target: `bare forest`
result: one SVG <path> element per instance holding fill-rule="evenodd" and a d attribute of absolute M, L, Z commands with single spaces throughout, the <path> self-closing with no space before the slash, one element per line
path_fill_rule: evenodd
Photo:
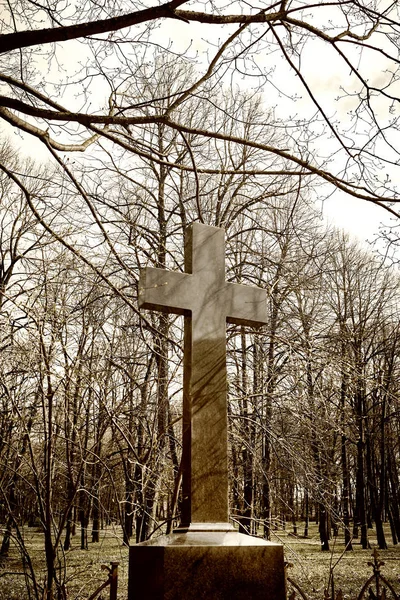
<path fill-rule="evenodd" d="M 372 525 L 381 550 L 400 541 L 400 373 L 399 280 L 396 256 L 398 213 L 399 42 L 400 22 L 397 3 L 379 1 L 288 2 L 254 5 L 239 1 L 225 6 L 218 2 L 120 3 L 115 0 L 67 2 L 10 1 L 2 7 L 0 45 L 0 324 L 0 557 L 17 547 L 23 561 L 30 598 L 65 598 L 66 556 L 77 534 L 82 550 L 99 541 L 102 528 L 117 523 L 125 545 L 171 529 L 180 516 L 183 318 L 137 310 L 139 269 L 145 266 L 182 270 L 184 229 L 193 221 L 226 228 L 226 280 L 265 288 L 269 323 L 261 329 L 227 326 L 231 517 L 241 531 L 273 538 L 274 530 L 289 521 L 294 534 L 307 536 L 309 520 L 317 520 L 322 551 L 327 551 L 338 530 L 344 533 L 347 552 L 357 543 L 367 550 Z M 381 232 L 380 254 L 323 223 L 320 203 L 337 194 L 374 204 L 393 217 L 392 226 Z M 42 528 L 46 569 L 45 582 L 38 579 L 23 534 L 28 524 Z"/>

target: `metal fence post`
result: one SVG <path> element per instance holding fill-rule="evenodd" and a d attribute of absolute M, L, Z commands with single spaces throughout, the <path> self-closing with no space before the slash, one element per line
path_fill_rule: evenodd
<path fill-rule="evenodd" d="M 119 562 L 111 562 L 110 579 L 109 577 L 110 583 L 110 600 L 117 600 L 118 575 L 118 568 Z"/>

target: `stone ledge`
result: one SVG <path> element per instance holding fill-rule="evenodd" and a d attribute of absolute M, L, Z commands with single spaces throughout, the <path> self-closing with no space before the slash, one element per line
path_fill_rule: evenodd
<path fill-rule="evenodd" d="M 203 532 L 174 533 L 130 547 L 129 584 L 128 600 L 285 600 L 285 582 L 283 546 L 233 531 Z"/>

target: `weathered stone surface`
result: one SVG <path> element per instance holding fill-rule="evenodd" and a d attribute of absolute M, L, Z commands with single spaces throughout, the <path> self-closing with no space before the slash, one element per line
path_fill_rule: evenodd
<path fill-rule="evenodd" d="M 229 523 L 228 508 L 227 391 L 226 354 L 226 322 L 257 326 L 266 323 L 266 290 L 225 282 L 224 230 L 195 223 L 188 230 L 185 246 L 185 273 L 171 272 L 159 269 L 146 268 L 142 271 L 139 288 L 139 307 L 185 315 L 184 350 L 183 448 L 183 513 L 180 528 L 173 534 L 130 547 L 129 570 L 129 600 L 284 600 L 285 592 L 283 550 L 282 546 L 235 532 Z"/>
<path fill-rule="evenodd" d="M 130 548 L 129 589 L 129 600 L 285 600 L 285 588 L 282 546 L 235 532 L 198 532 L 182 534 L 175 533 Z"/>
<path fill-rule="evenodd" d="M 226 322 L 257 326 L 266 323 L 266 291 L 259 288 L 225 282 L 225 245 L 223 229 L 195 223 L 187 229 L 185 243 L 185 265 L 186 273 L 172 272 L 160 269 L 147 268 L 142 271 L 139 288 L 139 307 L 185 315 L 184 354 L 183 441 L 183 507 L 182 524 L 209 522 L 228 522 L 228 486 L 227 423 Z"/>

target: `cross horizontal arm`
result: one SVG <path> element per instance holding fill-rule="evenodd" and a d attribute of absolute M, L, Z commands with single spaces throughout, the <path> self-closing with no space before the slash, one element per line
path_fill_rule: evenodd
<path fill-rule="evenodd" d="M 252 326 L 256 327 L 261 326 L 267 323 L 266 290 L 259 288 L 236 284 L 227 284 L 226 298 L 227 300 L 227 322 L 235 324 Z"/>
<path fill-rule="evenodd" d="M 149 309 L 182 315 L 187 315 L 192 308 L 193 288 L 191 284 L 192 275 L 179 272 L 169 271 L 162 269 L 147 267 L 142 269 L 140 275 L 139 296 L 138 300 L 139 308 Z"/>

